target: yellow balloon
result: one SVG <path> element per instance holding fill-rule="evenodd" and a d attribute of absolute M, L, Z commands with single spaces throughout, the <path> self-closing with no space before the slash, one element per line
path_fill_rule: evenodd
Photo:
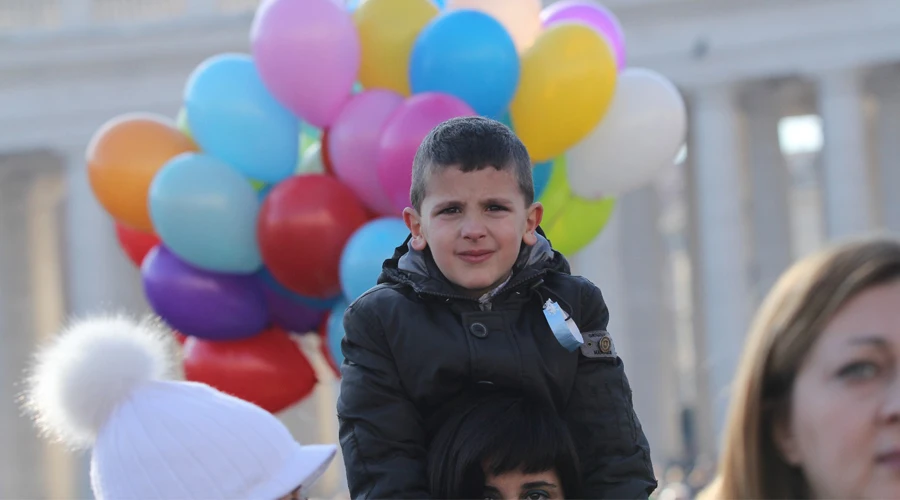
<path fill-rule="evenodd" d="M 585 24 L 559 24 L 551 27 L 539 36 L 533 47 L 522 56 L 519 88 L 510 108 L 512 121 L 517 134 L 526 146 L 534 162 L 547 161 L 561 154 L 584 138 L 594 129 L 608 109 L 615 91 L 617 72 L 615 57 L 604 37 Z"/>
<path fill-rule="evenodd" d="M 429 0 L 369 0 L 354 11 L 353 16 L 359 35 L 361 51 L 361 61 L 358 78 L 363 87 L 387 89 L 407 96 L 411 94 L 409 79 L 409 60 L 412 49 L 418 35 L 425 25 L 439 13 L 437 6 Z"/>
<path fill-rule="evenodd" d="M 542 29 L 540 14 L 542 6 L 540 0 L 448 0 L 447 5 L 447 11 L 464 9 L 477 10 L 489 14 L 504 26 L 512 38 L 519 53 L 523 53 L 530 48 L 538 37 Z"/>
<path fill-rule="evenodd" d="M 597 237 L 607 224 L 615 207 L 615 201 L 612 197 L 596 200 L 588 200 L 574 195 L 568 183 L 565 157 L 561 156 L 555 161 L 549 182 L 540 200 L 545 209 L 541 225 L 556 250 L 567 256 L 573 255 Z"/>

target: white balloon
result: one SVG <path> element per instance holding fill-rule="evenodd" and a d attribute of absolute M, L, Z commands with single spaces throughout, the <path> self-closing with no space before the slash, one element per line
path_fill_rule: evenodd
<path fill-rule="evenodd" d="M 588 199 L 619 195 L 650 182 L 661 169 L 674 163 L 674 159 L 685 141 L 687 122 L 685 103 L 677 88 L 666 78 L 650 70 L 638 68 L 627 68 L 619 75 L 615 95 L 607 114 L 593 131 L 567 153 L 569 183 L 574 193 Z"/>

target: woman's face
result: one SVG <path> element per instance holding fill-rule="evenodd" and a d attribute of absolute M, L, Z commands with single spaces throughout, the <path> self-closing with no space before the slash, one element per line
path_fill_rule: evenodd
<path fill-rule="evenodd" d="M 485 499 L 496 500 L 564 500 L 564 492 L 556 472 L 552 470 L 535 474 L 526 474 L 519 471 L 508 472 L 497 476 L 487 474 L 484 495 Z"/>
<path fill-rule="evenodd" d="M 792 392 L 791 413 L 787 422 L 776 430 L 777 441 L 786 459 L 801 468 L 816 498 L 896 498 L 900 491 L 900 282 L 864 291 L 839 311 L 827 326 L 800 369 Z"/>

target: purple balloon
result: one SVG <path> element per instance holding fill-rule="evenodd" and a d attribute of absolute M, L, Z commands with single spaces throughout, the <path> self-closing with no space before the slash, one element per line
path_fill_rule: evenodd
<path fill-rule="evenodd" d="M 306 333 L 316 330 L 327 312 L 315 309 L 309 305 L 279 293 L 271 288 L 263 286 L 263 291 L 268 307 L 268 311 L 272 321 L 288 331 L 299 333 Z"/>
<path fill-rule="evenodd" d="M 153 310 L 174 329 L 186 335 L 213 341 L 236 340 L 250 337 L 267 328 L 268 318 L 266 303 L 261 286 L 253 275 L 234 275 L 209 272 L 195 268 L 182 261 L 163 245 L 159 245 L 149 253 L 143 262 L 141 270 L 145 294 Z"/>
<path fill-rule="evenodd" d="M 564 0 L 550 5 L 541 12 L 542 24 L 544 28 L 563 22 L 580 22 L 590 26 L 602 34 L 610 44 L 617 62 L 617 66 L 620 70 L 625 67 L 626 61 L 624 32 L 616 16 L 606 8 L 592 1 L 580 0 Z"/>

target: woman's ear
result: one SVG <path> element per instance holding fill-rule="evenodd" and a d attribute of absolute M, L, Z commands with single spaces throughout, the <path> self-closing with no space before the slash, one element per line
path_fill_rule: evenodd
<path fill-rule="evenodd" d="M 409 229 L 412 237 L 411 242 L 412 247 L 414 250 L 421 251 L 425 249 L 427 245 L 421 221 L 421 218 L 416 210 L 410 207 L 406 207 L 403 212 L 403 219 L 406 225 Z"/>
<path fill-rule="evenodd" d="M 525 232 L 523 236 L 523 242 L 527 245 L 531 246 L 537 243 L 537 238 L 536 231 L 542 220 L 543 214 L 543 207 L 541 203 L 535 202 L 527 209 L 526 218 L 526 225 Z"/>
<path fill-rule="evenodd" d="M 777 419 L 773 425 L 772 434 L 775 446 L 780 453 L 783 460 L 792 466 L 799 466 L 801 463 L 800 453 L 794 437 L 794 433 L 789 418 L 782 417 Z"/>

